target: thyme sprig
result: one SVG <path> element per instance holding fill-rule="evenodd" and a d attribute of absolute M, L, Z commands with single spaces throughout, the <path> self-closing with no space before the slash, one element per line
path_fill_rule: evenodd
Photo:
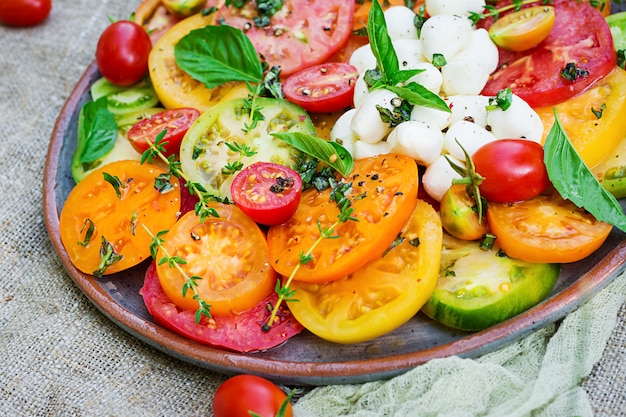
<path fill-rule="evenodd" d="M 212 318 L 210 311 L 211 305 L 202 299 L 198 291 L 198 282 L 202 277 L 193 275 L 189 276 L 181 266 L 187 264 L 186 260 L 179 256 L 173 256 L 167 251 L 163 245 L 165 241 L 163 237 L 168 231 L 161 231 L 154 235 L 146 226 L 142 224 L 143 229 L 148 233 L 152 240 L 149 247 L 152 258 L 160 265 L 167 263 L 170 268 L 174 268 L 182 275 L 185 280 L 182 289 L 182 294 L 185 298 L 190 289 L 193 293 L 193 298 L 198 304 L 198 308 L 195 313 L 195 323 L 199 324 L 203 316 L 208 319 Z M 159 250 L 163 255 L 162 259 L 157 259 Z"/>
<path fill-rule="evenodd" d="M 552 0 L 513 0 L 512 4 L 498 8 L 492 5 L 485 5 L 485 12 L 482 13 L 472 12 L 470 10 L 468 18 L 472 21 L 473 25 L 475 25 L 481 20 L 491 17 L 495 20 L 498 20 L 501 13 L 511 10 L 517 11 L 521 10 L 522 6 L 530 4 L 539 3 L 542 5 L 550 4 Z"/>
<path fill-rule="evenodd" d="M 195 206 L 195 212 L 202 222 L 208 217 L 219 217 L 217 210 L 209 206 L 209 202 L 220 201 L 218 202 L 228 203 L 228 201 L 212 194 L 208 193 L 206 189 L 200 183 L 192 181 L 185 175 L 181 168 L 181 163 L 172 155 L 165 157 L 164 141 L 164 137 L 167 132 L 165 129 L 156 136 L 154 143 L 147 139 L 145 140 L 150 147 L 142 154 L 141 163 L 147 162 L 152 163 L 155 159 L 159 159 L 167 164 L 169 172 L 176 178 L 181 178 L 185 180 L 185 185 L 191 194 L 197 196 L 199 200 Z"/>
<path fill-rule="evenodd" d="M 340 181 L 335 184 L 329 196 L 337 205 L 340 211 L 335 222 L 323 229 L 319 218 L 318 223 L 319 236 L 307 251 L 299 255 L 299 261 L 294 268 L 284 285 L 278 279 L 275 290 L 279 297 L 267 322 L 263 324 L 262 329 L 264 332 L 268 332 L 275 320 L 282 302 L 293 302 L 298 301 L 294 298 L 295 292 L 290 286 L 293 280 L 300 268 L 314 260 L 313 251 L 326 239 L 331 239 L 339 237 L 335 232 L 336 228 L 349 221 L 359 221 L 353 215 L 354 209 L 348 196 L 352 190 L 352 183 Z"/>

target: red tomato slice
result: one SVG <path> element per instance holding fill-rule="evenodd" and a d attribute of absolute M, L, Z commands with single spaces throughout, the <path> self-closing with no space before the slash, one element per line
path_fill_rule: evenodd
<path fill-rule="evenodd" d="M 292 75 L 285 80 L 283 87 L 286 98 L 292 102 L 299 105 L 309 112 L 324 113 L 339 111 L 352 106 L 355 85 L 358 77 L 358 70 L 353 66 L 347 63 L 331 62 L 306 68 Z"/>
<path fill-rule="evenodd" d="M 258 162 L 248 166 L 238 173 L 231 185 L 231 194 L 234 202 L 242 211 L 256 222 L 265 225 L 274 225 L 283 223 L 290 219 L 297 210 L 302 190 L 302 183 L 300 175 L 292 169 L 283 165 L 265 162 Z"/>
<path fill-rule="evenodd" d="M 141 153 L 145 152 L 149 147 L 147 140 L 154 144 L 156 137 L 164 130 L 168 130 L 163 138 L 161 143 L 165 150 L 166 156 L 178 153 L 182 139 L 189 128 L 192 124 L 201 114 L 198 110 L 191 108 L 179 108 L 177 109 L 169 109 L 146 118 L 138 122 L 128 131 L 127 136 L 134 149 Z"/>
<path fill-rule="evenodd" d="M 603 15 L 587 3 L 564 0 L 556 0 L 554 4 L 556 12 L 556 18 L 551 34 L 536 47 L 524 52 L 511 52 L 500 49 L 499 69 L 494 72 L 482 92 L 485 95 L 496 95 L 498 91 L 508 87 L 533 107 L 548 106 L 562 102 L 585 90 L 610 72 L 615 66 L 616 58 L 611 33 Z M 561 71 L 571 62 L 579 69 L 587 72 L 587 76 L 578 76 L 572 81 L 561 76 Z"/>
<path fill-rule="evenodd" d="M 276 321 L 268 332 L 262 332 L 261 325 L 269 319 L 270 309 L 266 308 L 268 304 L 275 305 L 278 296 L 272 292 L 256 306 L 237 315 L 216 316 L 210 320 L 203 316 L 199 324 L 195 323 L 195 311 L 180 309 L 169 299 L 161 287 L 154 262 L 152 262 L 146 273 L 143 287 L 140 291 L 149 312 L 153 317 L 156 323 L 194 341 L 208 345 L 240 352 L 248 352 L 266 350 L 281 344 L 291 337 L 297 334 L 303 329 L 286 308 L 282 306 Z"/>
<path fill-rule="evenodd" d="M 266 59 L 270 66 L 281 66 L 283 77 L 292 74 L 299 70 L 325 61 L 346 43 L 351 33 L 354 8 L 354 0 L 318 0 L 314 1 L 294 0 L 285 0 L 281 10 L 271 18 L 271 23 L 268 27 L 257 28 L 252 20 L 257 14 L 255 3 L 249 3 L 241 9 L 223 6 L 218 11 L 215 18 L 217 22 L 242 29 L 250 39 L 259 54 Z M 205 7 L 214 6 L 215 1 L 210 0 Z"/>

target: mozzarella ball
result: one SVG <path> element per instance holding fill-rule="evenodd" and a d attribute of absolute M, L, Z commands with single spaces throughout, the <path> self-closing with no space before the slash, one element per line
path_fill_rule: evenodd
<path fill-rule="evenodd" d="M 385 89 L 378 89 L 368 93 L 356 110 L 351 121 L 351 129 L 358 139 L 371 144 L 381 141 L 391 130 L 389 123 L 383 122 L 379 111 L 376 106 L 380 106 L 389 110 L 394 110 L 393 101 L 399 97 L 390 91 Z"/>
<path fill-rule="evenodd" d="M 403 6 L 392 6 L 385 11 L 384 14 L 386 24 L 389 36 L 392 40 L 403 39 L 416 39 L 418 38 L 416 26 L 414 24 L 415 13 L 410 8 Z"/>
<path fill-rule="evenodd" d="M 358 139 L 354 144 L 354 150 L 353 159 L 361 159 L 390 153 L 390 145 L 386 141 L 382 141 L 375 143 L 367 143 Z"/>
<path fill-rule="evenodd" d="M 543 123 L 537 113 L 520 97 L 513 94 L 510 107 L 506 110 L 499 108 L 487 111 L 487 124 L 493 134 L 498 138 L 523 138 L 535 141 L 540 142 L 542 138 L 544 128 Z"/>
<path fill-rule="evenodd" d="M 422 178 L 422 185 L 430 197 L 437 201 L 441 201 L 443 197 L 452 184 L 452 179 L 460 179 L 461 177 L 450 165 L 445 155 L 441 155 L 430 165 L 426 169 Z M 447 155 L 454 163 L 465 168 L 465 164 L 459 160 L 451 156 Z"/>
<path fill-rule="evenodd" d="M 414 69 L 418 65 L 425 62 L 421 40 L 415 39 L 399 39 L 392 42 L 395 51 L 399 62 L 399 69 L 403 70 L 408 69 Z"/>
<path fill-rule="evenodd" d="M 441 68 L 443 81 L 442 84 L 442 92 L 446 95 L 478 95 L 482 90 L 487 82 L 490 74 L 484 69 L 482 65 L 474 61 L 466 60 L 451 60 L 446 65 Z"/>
<path fill-rule="evenodd" d="M 452 112 L 449 124 L 452 124 L 462 120 L 473 122 L 480 126 L 485 127 L 487 124 L 487 107 L 489 103 L 489 97 L 478 95 L 454 95 L 446 98 L 445 100 L 448 104 Z"/>
<path fill-rule="evenodd" d="M 424 54 L 427 60 L 432 61 L 434 54 L 440 54 L 444 56 L 446 61 L 450 61 L 456 54 L 462 50 L 470 34 L 473 30 L 470 20 L 464 17 L 449 15 L 438 15 L 427 19 L 421 29 L 421 38 L 423 45 Z"/>
<path fill-rule="evenodd" d="M 471 156 L 477 149 L 490 142 L 497 140 L 495 136 L 482 127 L 472 122 L 461 120 L 451 125 L 445 134 L 444 141 L 444 150 L 456 158 L 461 160 L 465 160 L 465 154 L 460 146 Z"/>
<path fill-rule="evenodd" d="M 419 165 L 427 166 L 434 162 L 441 154 L 444 142 L 444 137 L 441 131 L 423 122 L 413 121 L 407 121 L 400 124 L 392 130 L 387 139 L 391 152 L 405 155 L 414 158 Z"/>
<path fill-rule="evenodd" d="M 451 113 L 436 109 L 424 106 L 415 105 L 412 110 L 410 120 L 419 121 L 426 123 L 435 128 L 441 131 L 450 125 Z"/>
<path fill-rule="evenodd" d="M 365 80 L 365 71 L 360 73 L 358 78 L 355 84 L 353 95 L 353 106 L 356 108 L 360 106 L 365 98 L 369 94 L 369 89 Z"/>
<path fill-rule="evenodd" d="M 349 60 L 349 64 L 353 65 L 357 69 L 360 74 L 370 69 L 375 69 L 377 65 L 376 59 L 372 51 L 369 43 L 358 47 L 351 55 Z"/>
<path fill-rule="evenodd" d="M 412 69 L 423 69 L 424 71 L 412 77 L 407 81 L 412 82 L 416 82 L 435 94 L 439 94 L 443 82 L 443 78 L 441 73 L 435 66 L 428 62 L 423 62 L 415 65 Z"/>
<path fill-rule="evenodd" d="M 357 140 L 350 126 L 352 119 L 356 110 L 355 109 L 351 109 L 344 113 L 337 119 L 330 132 L 330 139 L 335 142 L 343 146 L 354 158 L 354 144 Z"/>
<path fill-rule="evenodd" d="M 486 72 L 490 74 L 495 71 L 498 65 L 499 57 L 498 49 L 491 39 L 487 30 L 480 28 L 471 32 L 466 44 L 464 46 L 462 50 L 454 58 L 454 60 L 466 60 L 473 61 L 483 66 Z"/>
<path fill-rule="evenodd" d="M 448 15 L 452 15 L 469 16 L 469 12 L 481 13 L 485 7 L 485 0 L 426 0 L 425 2 L 426 10 L 430 16 L 441 15 L 441 14 Z"/>

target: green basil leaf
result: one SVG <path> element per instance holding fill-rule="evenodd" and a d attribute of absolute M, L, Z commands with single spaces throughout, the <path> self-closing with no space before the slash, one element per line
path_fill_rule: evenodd
<path fill-rule="evenodd" d="M 219 26 L 210 25 L 203 28 L 194 30 L 180 40 L 175 46 L 175 59 L 178 66 L 196 80 L 201 82 L 208 88 L 213 88 L 231 81 L 237 81 L 259 83 L 263 81 L 263 69 L 255 48 L 247 36 L 239 29 L 225 25 Z"/>
<path fill-rule="evenodd" d="M 396 73 L 392 82 L 393 85 L 397 84 L 401 84 L 406 82 L 412 77 L 425 71 L 424 69 L 412 69 L 410 70 L 401 70 Z"/>
<path fill-rule="evenodd" d="M 86 103 L 81 110 L 79 116 L 79 124 L 77 150 L 76 156 L 78 163 L 87 163 L 96 161 L 100 159 L 110 152 L 114 145 L 117 138 L 117 124 L 113 114 L 108 110 L 106 97 L 102 97 L 96 101 L 91 101 Z"/>
<path fill-rule="evenodd" d="M 415 82 L 412 82 L 403 87 L 397 86 L 385 86 L 384 88 L 398 95 L 398 96 L 414 105 L 418 105 L 444 111 L 450 113 L 450 109 L 444 100 L 436 94 L 433 93 L 422 85 Z"/>
<path fill-rule="evenodd" d="M 343 147 L 335 142 L 327 141 L 318 137 L 302 132 L 285 132 L 283 133 L 272 133 L 273 136 L 289 144 L 299 150 L 317 159 L 326 163 L 345 177 L 349 175 L 353 168 L 354 162 L 350 153 Z"/>
<path fill-rule="evenodd" d="M 369 13 L 368 20 L 368 32 L 371 49 L 376 59 L 379 70 L 381 71 L 382 79 L 386 84 L 395 84 L 394 80 L 399 70 L 399 62 L 387 30 L 387 27 L 383 12 L 377 0 L 372 0 L 372 6 Z"/>
<path fill-rule="evenodd" d="M 610 223 L 626 233 L 626 217 L 619 203 L 614 196 L 604 189 L 593 174 L 579 156 L 563 129 L 555 109 L 555 122 L 548 135 L 544 147 L 544 160 L 551 182 L 564 199 L 568 199 L 577 206 L 583 208 L 593 215 L 597 220 Z"/>

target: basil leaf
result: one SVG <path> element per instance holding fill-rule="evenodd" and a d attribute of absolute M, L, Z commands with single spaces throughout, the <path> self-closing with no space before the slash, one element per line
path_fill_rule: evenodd
<path fill-rule="evenodd" d="M 451 110 L 443 99 L 420 84 L 412 82 L 403 87 L 397 86 L 385 86 L 384 88 L 398 95 L 398 96 L 414 105 L 418 105 L 444 111 L 450 113 Z"/>
<path fill-rule="evenodd" d="M 353 168 L 354 162 L 350 153 L 342 146 L 334 142 L 325 140 L 315 136 L 301 132 L 285 132 L 283 133 L 272 133 L 273 136 L 287 143 L 301 151 L 317 159 L 326 163 L 345 177 L 349 175 Z"/>
<path fill-rule="evenodd" d="M 612 224 L 626 233 L 626 217 L 619 203 L 614 196 L 604 189 L 593 174 L 581 159 L 563 129 L 555 109 L 555 122 L 548 135 L 544 147 L 544 160 L 551 182 L 564 199 L 568 199 L 577 206 L 583 208 L 593 215 L 597 220 Z"/>
<path fill-rule="evenodd" d="M 376 59 L 378 67 L 381 73 L 383 81 L 387 84 L 395 84 L 394 80 L 399 70 L 399 62 L 390 37 L 387 30 L 387 27 L 383 12 L 377 0 L 373 0 L 368 19 L 368 31 L 370 47 Z"/>
<path fill-rule="evenodd" d="M 412 77 L 425 71 L 424 69 L 413 69 L 409 70 L 401 70 L 396 73 L 394 77 L 393 84 L 401 84 L 406 82 Z"/>
<path fill-rule="evenodd" d="M 109 153 L 114 146 L 117 136 L 117 124 L 113 114 L 108 110 L 106 96 L 94 101 L 87 102 L 80 111 L 79 118 L 78 140 L 76 152 L 76 161 L 81 164 L 97 161 Z"/>
<path fill-rule="evenodd" d="M 260 83 L 263 79 L 263 69 L 255 48 L 247 36 L 239 29 L 225 25 L 221 26 L 210 25 L 203 28 L 194 30 L 184 37 L 174 47 L 176 64 L 193 78 L 201 82 L 208 88 L 213 88 L 231 81 L 236 81 Z"/>

